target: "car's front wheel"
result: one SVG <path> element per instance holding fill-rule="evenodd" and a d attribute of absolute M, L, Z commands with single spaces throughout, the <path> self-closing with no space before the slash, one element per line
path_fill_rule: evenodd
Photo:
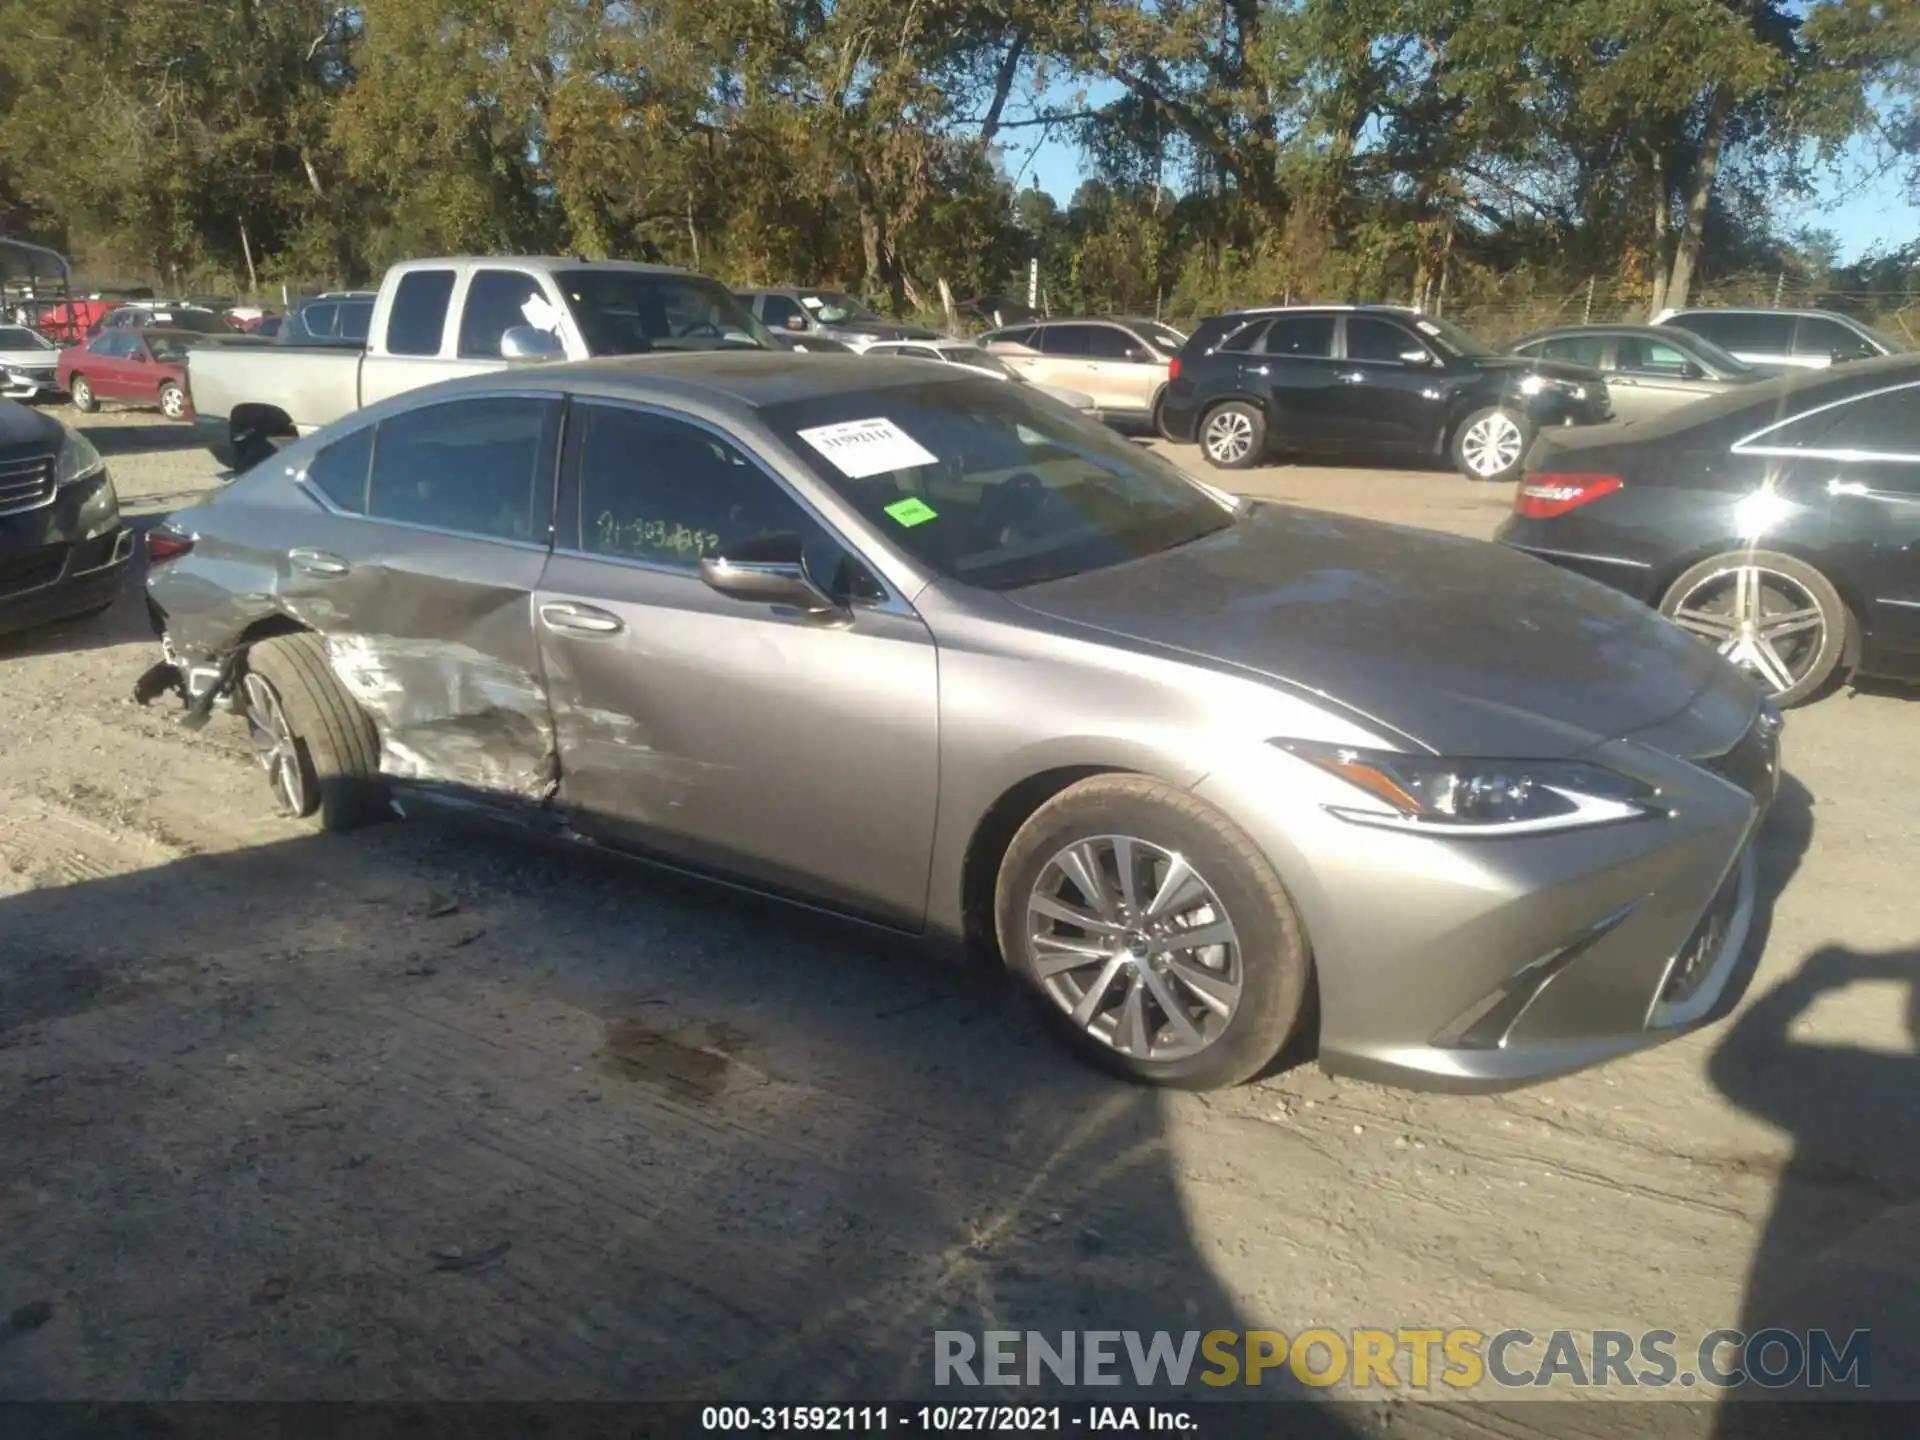
<path fill-rule="evenodd" d="M 1174 786 L 1137 776 L 1108 774 L 1077 783 L 1042 805 L 1017 833 L 1001 865 L 996 895 L 996 930 L 1003 956 L 1037 995 L 1050 1024 L 1079 1052 L 1130 1079 L 1189 1089 L 1210 1089 L 1244 1082 L 1272 1063 L 1292 1035 L 1305 1005 L 1311 963 L 1301 925 L 1279 877 L 1254 844 L 1225 817 Z"/>
<path fill-rule="evenodd" d="M 1454 437 L 1453 451 L 1456 468 L 1471 480 L 1497 482 L 1514 480 L 1520 475 L 1531 435 L 1527 420 L 1519 412 L 1503 407 L 1488 407 L 1468 415 L 1458 428 Z"/>
<path fill-rule="evenodd" d="M 1660 612 L 1749 673 L 1784 708 L 1802 703 L 1818 693 L 1842 663 L 1852 621 L 1849 610 L 1829 579 L 1809 564 L 1785 554 L 1758 550 L 1731 552 L 1703 560 L 1679 576 L 1660 600 Z"/>
<path fill-rule="evenodd" d="M 379 781 L 379 739 L 371 719 L 332 674 L 320 636 L 300 632 L 257 642 L 248 649 L 240 692 L 255 754 L 265 773 L 276 810 L 292 819 L 317 816 L 322 829 L 347 831 L 381 819 L 388 809 L 384 788 Z"/>
<path fill-rule="evenodd" d="M 1199 438 L 1202 450 L 1210 462 L 1218 468 L 1237 469 L 1254 466 L 1264 457 L 1266 433 L 1265 418 L 1256 406 L 1235 400 L 1218 406 L 1206 412 L 1199 428 Z"/>

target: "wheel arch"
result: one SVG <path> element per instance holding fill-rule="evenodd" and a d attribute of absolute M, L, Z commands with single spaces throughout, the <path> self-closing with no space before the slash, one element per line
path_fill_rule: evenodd
<path fill-rule="evenodd" d="M 229 434 L 237 440 L 244 433 L 256 432 L 266 437 L 297 436 L 297 430 L 290 416 L 278 407 L 261 403 L 246 403 L 234 407 L 228 418 Z"/>
<path fill-rule="evenodd" d="M 1094 776 L 1140 774 L 1137 770 L 1114 764 L 1062 765 L 1032 774 L 1008 787 L 982 813 L 969 836 L 961 866 L 959 901 L 964 943 L 970 956 L 981 959 L 998 956 L 994 919 L 995 898 L 1001 864 L 1018 830 L 1046 803 L 1070 787 Z"/>

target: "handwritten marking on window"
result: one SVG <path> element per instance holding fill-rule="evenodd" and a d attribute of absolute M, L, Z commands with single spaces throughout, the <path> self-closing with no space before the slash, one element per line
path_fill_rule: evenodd
<path fill-rule="evenodd" d="M 642 517 L 621 521 L 610 511 L 602 513 L 595 523 L 596 549 L 601 553 L 640 558 L 660 558 L 665 554 L 690 562 L 717 552 L 722 539 L 715 533 L 696 530 L 672 521 Z"/>

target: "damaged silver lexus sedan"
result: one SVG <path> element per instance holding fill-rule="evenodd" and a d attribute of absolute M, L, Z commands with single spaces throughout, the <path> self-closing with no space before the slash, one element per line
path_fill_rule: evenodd
<path fill-rule="evenodd" d="M 438 802 L 928 937 L 998 951 L 1073 1045 L 1131 1078 L 1197 1088 L 1240 1082 L 1268 1066 L 1311 1012 L 1328 1069 L 1427 1088 L 1492 1089 L 1575 1069 L 1675 1036 L 1722 1013 L 1743 982 L 1756 883 L 1750 848 L 1776 786 L 1779 716 L 1741 673 L 1630 599 L 1488 544 L 1225 497 L 1029 388 L 904 361 L 722 353 L 527 367 L 411 392 L 304 439 L 151 536 L 149 598 L 167 658 L 141 679 L 139 699 L 177 692 L 193 725 L 231 709 L 249 724 L 276 806 L 337 829 Z"/>

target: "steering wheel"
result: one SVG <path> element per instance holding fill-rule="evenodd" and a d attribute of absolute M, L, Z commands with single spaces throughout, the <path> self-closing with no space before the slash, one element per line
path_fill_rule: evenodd
<path fill-rule="evenodd" d="M 1042 515 L 1053 501 L 1053 495 L 1033 472 L 1021 472 L 994 487 L 979 510 L 975 523 L 974 543 L 988 548 L 1002 544 L 1005 532 Z"/>
<path fill-rule="evenodd" d="M 724 331 L 711 320 L 694 322 L 673 332 L 675 338 L 690 338 L 695 336 L 706 335 L 715 338 L 724 338 Z"/>

